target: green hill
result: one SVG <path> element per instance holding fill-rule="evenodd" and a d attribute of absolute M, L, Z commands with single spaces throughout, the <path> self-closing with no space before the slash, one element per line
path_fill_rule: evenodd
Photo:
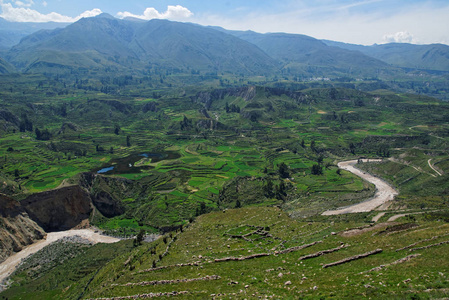
<path fill-rule="evenodd" d="M 255 46 L 233 36 L 211 29 L 191 24 L 173 22 L 162 20 L 153 20 L 145 23 L 114 19 L 108 15 L 104 14 L 93 18 L 85 18 L 64 28 L 51 31 L 40 31 L 25 38 L 7 54 L 7 58 L 22 70 L 33 71 L 39 66 L 38 71 L 45 72 L 42 66 L 65 68 L 69 69 L 86 68 L 105 68 L 113 66 L 130 71 L 134 68 L 142 70 L 150 66 L 182 70 L 186 72 L 197 70 L 212 72 L 224 72 L 248 74 L 261 74 L 273 72 L 277 66 L 276 62 Z M 53 72 L 48 67 L 46 71 Z"/>
<path fill-rule="evenodd" d="M 239 32 L 228 31 L 230 33 L 259 47 L 269 55 L 277 60 L 282 62 L 284 66 L 284 71 L 293 73 L 298 72 L 307 73 L 311 75 L 318 76 L 340 75 L 366 77 L 397 73 L 398 71 L 383 62 L 356 51 L 349 50 L 328 46 L 324 42 L 308 36 L 296 34 L 276 33 L 259 34 L 251 31 Z"/>

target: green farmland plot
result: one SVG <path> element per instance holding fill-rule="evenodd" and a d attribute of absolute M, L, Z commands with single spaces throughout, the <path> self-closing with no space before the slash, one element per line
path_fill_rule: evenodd
<path fill-rule="evenodd" d="M 241 205 L 279 204 L 288 206 L 288 211 L 301 211 L 308 206 L 316 212 L 369 197 L 373 192 L 371 187 L 358 178 L 344 171 L 337 173 L 336 162 L 348 158 L 400 155 L 404 149 L 420 148 L 422 152 L 445 150 L 447 125 L 443 118 L 437 118 L 437 112 L 446 112 L 446 105 L 429 98 L 398 97 L 388 94 L 374 95 L 346 89 L 337 90 L 339 97 L 330 102 L 326 97 L 328 89 L 304 89 L 302 100 L 289 98 L 289 92 L 273 95 L 267 87 L 255 87 L 254 97 L 249 99 L 229 94 L 218 99 L 211 98 L 210 108 L 206 109 L 203 103 L 195 98 L 195 91 L 186 91 L 185 97 L 174 97 L 168 93 L 157 97 L 147 96 L 132 97 L 100 93 L 82 94 L 75 92 L 72 96 L 29 99 L 35 110 L 26 109 L 27 117 L 34 125 L 33 131 L 19 132 L 17 128 L 2 132 L 0 152 L 1 173 L 6 182 L 15 182 L 17 196 L 53 189 L 65 184 L 77 184 L 77 174 L 113 167 L 113 173 L 103 173 L 98 175 L 117 179 L 122 178 L 134 183 L 132 190 L 126 188 L 94 187 L 104 189 L 121 202 L 129 220 L 139 214 L 139 222 L 156 227 L 163 224 L 184 222 L 195 215 L 202 202 L 207 203 L 207 210 L 216 210 L 237 205 L 237 198 Z M 425 160 L 420 158 L 423 154 L 412 152 L 402 160 L 422 171 L 424 176 L 438 175 L 427 162 L 443 171 L 446 165 L 445 152 L 435 152 Z M 130 170 L 121 172 L 118 165 L 130 157 L 144 153 L 165 153 L 165 151 L 175 152 L 178 157 L 160 159 L 141 157 L 130 163 Z M 398 172 L 398 178 L 385 174 L 386 179 L 399 182 L 407 180 L 417 171 L 413 169 Z M 48 128 L 50 135 L 49 140 L 38 140 L 34 128 Z M 7 108 L 21 119 L 18 103 L 12 102 Z M 286 164 L 288 178 L 280 178 L 279 167 Z M 409 109 L 416 112 L 413 122 L 402 109 Z M 429 113 L 436 118 L 431 126 L 425 117 Z M 314 174 L 311 169 L 318 164 L 322 174 Z M 226 102 L 230 106 L 241 111 L 226 111 Z M 97 111 L 108 112 L 106 118 Z M 165 221 L 158 214 L 169 216 Z M 125 221 L 116 226 L 128 226 Z M 11 193 L 11 189 L 4 187 L 4 191 Z M 421 111 L 426 106 L 426 115 Z M 135 201 L 124 201 L 131 198 Z"/>

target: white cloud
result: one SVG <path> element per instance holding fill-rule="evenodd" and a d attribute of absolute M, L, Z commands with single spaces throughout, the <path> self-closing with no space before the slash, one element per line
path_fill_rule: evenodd
<path fill-rule="evenodd" d="M 42 4 L 44 7 L 47 7 L 48 3 L 45 1 L 43 1 Z"/>
<path fill-rule="evenodd" d="M 95 9 L 88 11 L 84 12 L 78 16 L 73 18 L 74 17 L 65 16 L 55 12 L 52 12 L 48 14 L 43 14 L 35 10 L 29 8 L 21 7 L 14 7 L 9 3 L 4 3 L 0 0 L 0 6 L 2 9 L 1 17 L 9 21 L 16 22 L 64 22 L 69 23 L 74 22 L 84 17 L 92 17 L 100 14 L 103 12 L 99 9 Z"/>
<path fill-rule="evenodd" d="M 386 35 L 383 36 L 383 41 L 386 43 L 417 43 L 417 42 L 413 35 L 406 31 L 402 31 L 394 34 L 390 34 Z"/>
<path fill-rule="evenodd" d="M 28 0 L 24 2 L 19 0 L 17 1 L 15 1 L 15 5 L 23 7 L 30 7 L 34 4 L 33 0 Z"/>
<path fill-rule="evenodd" d="M 96 8 L 89 11 L 86 11 L 82 13 L 74 19 L 76 20 L 74 21 L 84 18 L 94 17 L 103 13 L 102 12 L 100 9 Z"/>
<path fill-rule="evenodd" d="M 317 8 L 318 12 L 311 9 L 292 9 L 288 12 L 274 13 L 259 11 L 254 11 L 244 17 L 238 16 L 227 16 L 209 13 L 198 14 L 190 21 L 205 25 L 220 26 L 232 30 L 251 30 L 262 33 L 271 32 L 282 32 L 304 34 L 320 39 L 326 39 L 343 42 L 368 45 L 384 43 L 383 37 L 387 34 L 401 32 L 405 29 L 413 34 L 411 42 L 424 44 L 437 43 L 449 43 L 449 17 L 449 3 L 439 7 L 420 3 L 422 4 L 386 10 L 366 10 L 362 12 L 352 12 L 334 7 L 333 12 L 328 12 L 326 7 L 325 15 L 319 15 L 324 8 Z"/>
<path fill-rule="evenodd" d="M 174 6 L 168 6 L 166 12 L 160 12 L 154 8 L 150 7 L 145 9 L 143 15 L 136 15 L 126 11 L 117 13 L 117 16 L 121 18 L 132 17 L 146 20 L 157 19 L 183 20 L 184 20 L 193 16 L 193 13 L 188 9 L 179 5 Z"/>

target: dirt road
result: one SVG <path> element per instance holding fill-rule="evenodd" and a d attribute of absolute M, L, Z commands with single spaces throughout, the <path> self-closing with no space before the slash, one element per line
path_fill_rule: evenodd
<path fill-rule="evenodd" d="M 95 230 L 87 229 L 83 229 L 79 230 L 71 230 L 58 232 L 48 233 L 46 240 L 41 240 L 33 244 L 26 247 L 21 251 L 13 255 L 6 260 L 0 264 L 0 292 L 2 289 L 2 285 L 3 281 L 9 277 L 19 264 L 20 264 L 21 260 L 37 252 L 46 246 L 56 241 L 65 237 L 78 236 L 89 240 L 94 243 L 114 243 L 120 240 L 118 239 L 102 235 L 93 231 Z"/>
<path fill-rule="evenodd" d="M 349 171 L 354 174 L 369 182 L 374 184 L 376 187 L 376 192 L 373 198 L 363 202 L 353 205 L 335 210 L 326 211 L 321 215 L 334 215 L 350 213 L 364 212 L 368 212 L 373 210 L 384 203 L 388 201 L 393 200 L 398 193 L 394 188 L 380 178 L 373 176 L 358 169 L 354 167 L 357 163 L 357 160 L 351 160 L 338 163 L 338 167 L 345 170 Z M 364 158 L 363 162 L 368 162 L 380 161 L 378 160 L 365 160 Z"/>

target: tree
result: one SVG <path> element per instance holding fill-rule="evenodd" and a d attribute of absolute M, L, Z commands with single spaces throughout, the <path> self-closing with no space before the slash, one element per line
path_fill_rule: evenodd
<path fill-rule="evenodd" d="M 283 161 L 279 166 L 279 174 L 281 178 L 289 178 L 290 176 L 290 172 L 288 167 Z"/>
<path fill-rule="evenodd" d="M 312 141 L 310 145 L 311 150 L 315 152 L 317 152 L 317 150 L 315 141 Z"/>
<path fill-rule="evenodd" d="M 114 133 L 117 135 L 119 135 L 120 129 L 119 125 L 115 125 Z"/>
<path fill-rule="evenodd" d="M 274 187 L 273 182 L 269 179 L 266 184 L 267 185 L 264 185 L 263 189 L 265 197 L 270 198 L 272 198 L 274 196 L 273 187 Z"/>
<path fill-rule="evenodd" d="M 67 117 L 67 106 L 65 103 L 60 107 L 59 112 L 60 116 L 65 117 Z"/>
<path fill-rule="evenodd" d="M 185 130 L 191 128 L 192 126 L 192 121 L 190 120 L 184 115 L 184 117 L 182 121 L 180 121 L 180 126 L 181 130 Z"/>
<path fill-rule="evenodd" d="M 241 207 L 241 203 L 239 199 L 237 199 L 235 206 L 235 208 L 240 208 Z"/>
<path fill-rule="evenodd" d="M 35 129 L 36 139 L 39 140 L 41 139 L 41 133 L 39 129 L 39 128 L 36 127 Z"/>
<path fill-rule="evenodd" d="M 200 205 L 199 209 L 198 207 L 196 211 L 196 216 L 198 216 L 206 213 L 207 212 L 206 209 L 206 204 L 203 202 L 201 202 Z"/>
<path fill-rule="evenodd" d="M 318 164 L 316 164 L 312 166 L 311 173 L 314 175 L 322 175 L 323 173 L 322 167 Z"/>
<path fill-rule="evenodd" d="M 331 88 L 329 92 L 329 95 L 330 99 L 335 100 L 336 100 L 337 96 L 337 90 L 335 88 Z"/>
<path fill-rule="evenodd" d="M 284 182 L 285 181 L 281 181 L 279 185 L 280 186 L 276 186 L 276 198 L 285 202 L 285 198 L 287 195 L 287 188 Z"/>
<path fill-rule="evenodd" d="M 38 140 L 42 140 L 47 141 L 45 140 L 50 140 L 52 136 L 48 129 L 45 129 L 41 131 L 36 126 L 35 132 L 37 141 Z"/>
<path fill-rule="evenodd" d="M 352 143 L 349 144 L 349 149 L 352 154 L 355 155 L 355 152 L 356 146 Z"/>
<path fill-rule="evenodd" d="M 33 131 L 33 125 L 31 121 L 28 118 L 26 114 L 22 114 L 22 120 L 19 125 L 19 131 L 22 132 L 29 131 Z"/>
<path fill-rule="evenodd" d="M 102 148 L 98 143 L 96 146 L 96 151 L 99 152 L 103 152 L 104 150 L 103 146 Z"/>
<path fill-rule="evenodd" d="M 141 244 L 144 238 L 145 232 L 145 230 L 144 229 L 140 229 L 140 230 L 136 237 L 134 241 L 134 246 L 142 245 Z"/>
<path fill-rule="evenodd" d="M 131 145 L 130 138 L 129 134 L 126 138 L 126 143 L 127 147 L 130 147 Z"/>

